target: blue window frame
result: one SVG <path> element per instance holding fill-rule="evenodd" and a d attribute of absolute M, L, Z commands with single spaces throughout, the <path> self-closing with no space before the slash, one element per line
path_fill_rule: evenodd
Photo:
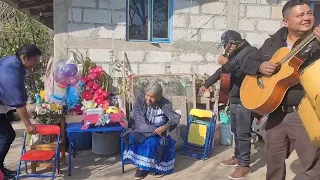
<path fill-rule="evenodd" d="M 172 42 L 173 15 L 173 0 L 127 0 L 127 18 L 126 22 L 127 26 L 127 37 L 126 35 L 128 41 L 139 41 L 155 43 L 168 43 Z"/>
<path fill-rule="evenodd" d="M 314 16 L 316 20 L 316 24 L 320 24 L 320 0 L 316 1 L 315 0 L 308 3 L 310 3 L 310 6 L 313 12 Z"/>

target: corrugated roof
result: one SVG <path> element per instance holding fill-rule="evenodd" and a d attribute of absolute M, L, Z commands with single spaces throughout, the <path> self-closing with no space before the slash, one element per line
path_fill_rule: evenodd
<path fill-rule="evenodd" d="M 38 20 L 45 25 L 51 29 L 53 29 L 53 0 L 2 0 L 5 2 L 23 12 L 29 15 Z"/>

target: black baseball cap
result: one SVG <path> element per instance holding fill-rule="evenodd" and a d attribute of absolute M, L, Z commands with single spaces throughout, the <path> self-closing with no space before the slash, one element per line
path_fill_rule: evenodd
<path fill-rule="evenodd" d="M 237 32 L 233 30 L 228 30 L 224 32 L 221 37 L 221 41 L 219 45 L 217 46 L 219 47 L 223 46 L 231 42 L 233 42 L 237 41 L 242 40 L 242 38 L 240 34 L 240 33 Z"/>

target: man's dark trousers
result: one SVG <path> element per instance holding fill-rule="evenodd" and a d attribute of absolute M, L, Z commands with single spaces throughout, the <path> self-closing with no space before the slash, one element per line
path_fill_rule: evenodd
<path fill-rule="evenodd" d="M 0 169 L 3 169 L 4 167 L 4 160 L 9 150 L 11 145 L 14 140 L 16 135 L 14 130 L 6 114 L 0 114 Z"/>
<path fill-rule="evenodd" d="M 269 115 L 265 129 L 266 130 L 265 137 L 265 150 L 267 165 L 267 171 L 266 180 L 285 180 L 286 174 L 286 167 L 285 160 L 290 156 L 291 152 L 295 149 L 299 158 L 300 162 L 302 166 L 302 171 L 297 174 L 294 180 L 320 180 L 320 148 L 313 146 L 302 123 L 297 113 L 295 112 L 285 112 L 280 108 L 279 108 Z"/>
<path fill-rule="evenodd" d="M 238 165 L 246 167 L 250 167 L 250 162 L 251 138 L 252 124 L 251 115 L 251 111 L 250 111 L 242 106 L 242 104 L 230 104 L 231 131 L 234 133 L 235 143 L 235 156 L 238 160 Z"/>

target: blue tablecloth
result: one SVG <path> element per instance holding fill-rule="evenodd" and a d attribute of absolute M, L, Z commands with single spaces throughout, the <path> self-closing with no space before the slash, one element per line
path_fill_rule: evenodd
<path fill-rule="evenodd" d="M 97 127 L 89 128 L 85 130 L 83 130 L 80 128 L 84 125 L 81 123 L 69 123 L 71 124 L 67 124 L 66 129 L 67 134 L 69 133 L 73 133 L 90 132 L 108 132 L 119 131 L 123 130 L 123 127 L 118 123 L 111 124 L 107 126 Z"/>

